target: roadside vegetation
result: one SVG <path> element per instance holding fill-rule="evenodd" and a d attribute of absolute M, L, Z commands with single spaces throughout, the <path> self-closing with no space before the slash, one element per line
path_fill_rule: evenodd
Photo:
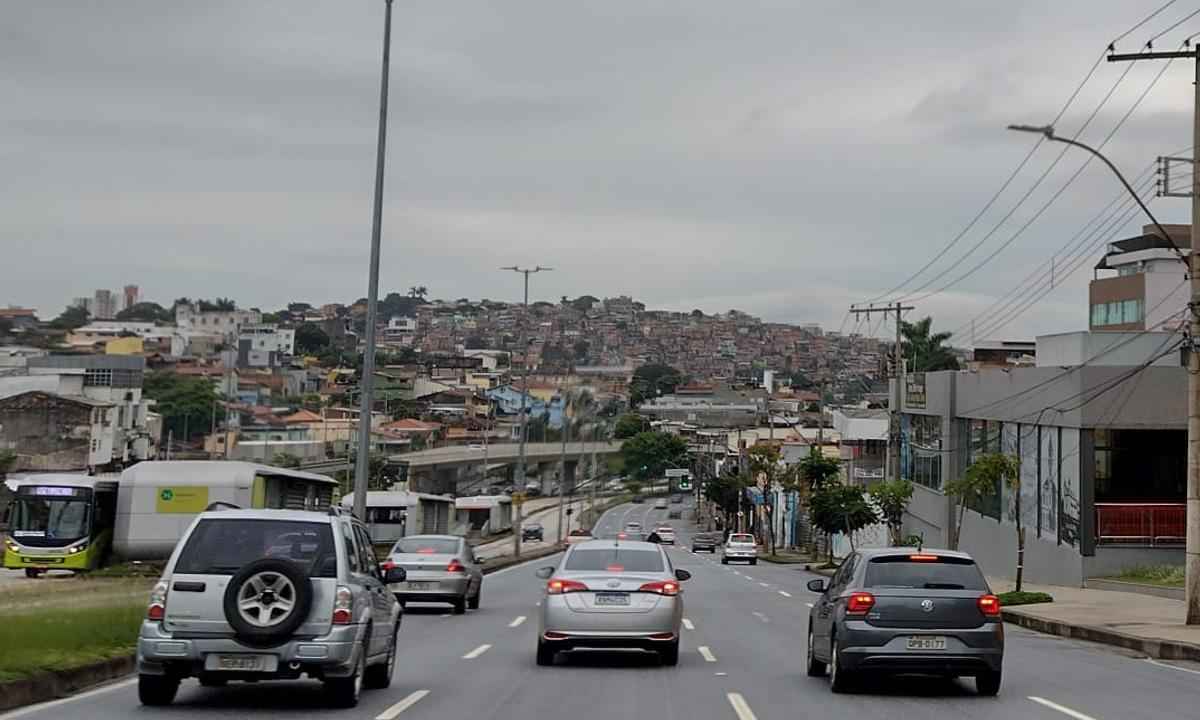
<path fill-rule="evenodd" d="M 1008 607 L 1032 604 L 1053 602 L 1052 596 L 1043 592 L 1015 591 L 1000 593 L 996 596 L 1000 599 L 1001 607 Z"/>
<path fill-rule="evenodd" d="M 1181 565 L 1153 565 L 1149 566 L 1140 566 L 1128 569 L 1115 578 L 1121 581 L 1171 587 L 1183 587 L 1185 582 L 1185 568 Z"/>

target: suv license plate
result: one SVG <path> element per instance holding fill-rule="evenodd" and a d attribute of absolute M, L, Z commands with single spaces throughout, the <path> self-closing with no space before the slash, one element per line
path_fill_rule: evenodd
<path fill-rule="evenodd" d="M 630 594 L 622 592 L 598 592 L 595 596 L 595 604 L 598 606 L 626 606 L 630 605 Z"/>
<path fill-rule="evenodd" d="M 214 671 L 273 672 L 277 670 L 278 659 L 275 655 L 257 654 L 208 654 L 205 659 L 205 670 Z"/>
<path fill-rule="evenodd" d="M 946 638 L 941 636 L 912 636 L 907 639 L 907 650 L 946 650 Z"/>

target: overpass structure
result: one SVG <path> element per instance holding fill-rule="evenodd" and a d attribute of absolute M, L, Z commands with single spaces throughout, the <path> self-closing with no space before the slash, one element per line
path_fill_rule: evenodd
<path fill-rule="evenodd" d="M 465 494 L 477 488 L 485 488 L 490 484 L 524 485 L 526 481 L 518 482 L 515 473 L 520 446 L 515 442 L 489 446 L 486 453 L 481 446 L 462 446 L 446 447 L 389 456 L 388 463 L 399 467 L 401 479 L 408 479 L 410 490 L 418 492 Z M 556 476 L 560 458 L 565 457 L 565 483 L 568 488 L 573 486 L 577 465 L 582 460 L 587 461 L 595 453 L 598 459 L 620 452 L 620 442 L 567 442 L 564 450 L 561 442 L 526 443 L 526 473 L 533 471 L 544 492 L 548 492 Z M 485 457 L 487 462 L 487 475 L 483 474 Z M 498 477 L 496 470 L 504 470 Z"/>

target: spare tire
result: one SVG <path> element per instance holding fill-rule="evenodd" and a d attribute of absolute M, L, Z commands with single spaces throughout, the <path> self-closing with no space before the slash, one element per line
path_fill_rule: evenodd
<path fill-rule="evenodd" d="M 304 569 L 287 560 L 269 558 L 252 562 L 244 566 L 232 576 L 224 594 L 223 607 L 226 619 L 239 637 L 259 643 L 289 636 L 307 619 L 312 604 L 313 594 L 309 579 Z"/>

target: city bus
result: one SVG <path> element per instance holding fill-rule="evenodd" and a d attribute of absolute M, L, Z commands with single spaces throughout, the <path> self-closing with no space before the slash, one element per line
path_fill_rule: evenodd
<path fill-rule="evenodd" d="M 118 482 L 114 476 L 99 478 L 82 475 L 49 474 L 8 483 L 16 491 L 8 513 L 9 534 L 5 539 L 3 567 L 13 569 L 23 569 L 27 577 L 35 577 L 49 569 L 84 571 L 96 568 L 104 561 L 111 548 L 116 516 Z"/>

